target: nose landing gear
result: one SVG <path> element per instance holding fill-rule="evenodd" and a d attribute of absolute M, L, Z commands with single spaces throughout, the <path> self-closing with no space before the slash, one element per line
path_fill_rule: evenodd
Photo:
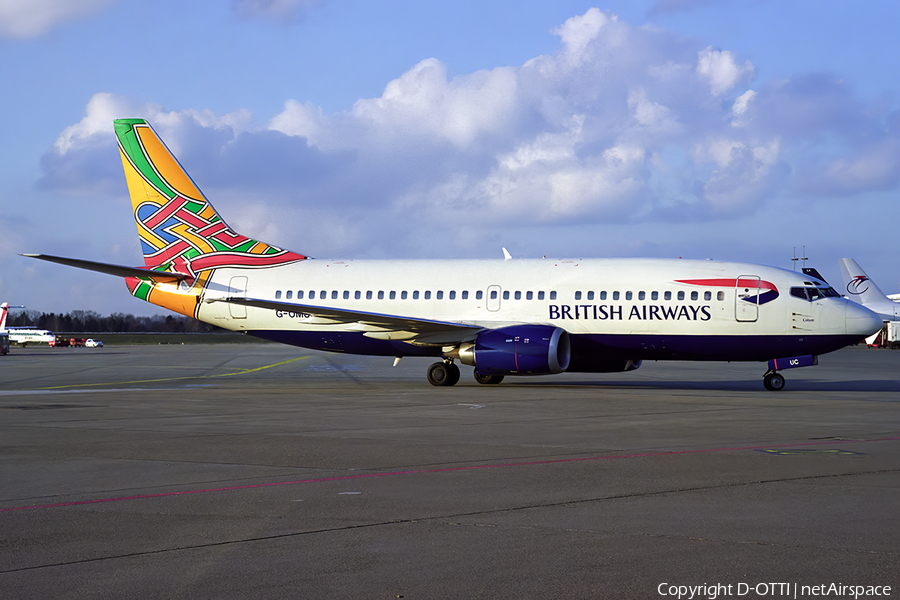
<path fill-rule="evenodd" d="M 763 381 L 765 388 L 771 391 L 778 391 L 782 390 L 785 384 L 785 377 L 773 370 L 769 370 L 764 376 Z"/>
<path fill-rule="evenodd" d="M 763 381 L 765 388 L 771 391 L 779 391 L 783 389 L 785 384 L 785 377 L 776 371 L 780 370 L 810 366 L 814 366 L 818 364 L 818 357 L 814 355 L 799 356 L 776 359 L 768 361 L 768 370 L 763 377 Z"/>

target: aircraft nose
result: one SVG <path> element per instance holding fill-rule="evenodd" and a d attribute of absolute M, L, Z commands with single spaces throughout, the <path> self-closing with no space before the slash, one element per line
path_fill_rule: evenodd
<path fill-rule="evenodd" d="M 847 302 L 846 309 L 846 333 L 849 335 L 858 335 L 862 337 L 870 336 L 880 330 L 883 326 L 883 320 L 878 314 L 870 310 L 859 304 L 852 302 Z"/>

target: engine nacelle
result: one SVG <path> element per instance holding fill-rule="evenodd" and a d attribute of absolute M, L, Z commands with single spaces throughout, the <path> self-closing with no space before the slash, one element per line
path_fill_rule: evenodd
<path fill-rule="evenodd" d="M 569 367 L 571 352 L 568 333 L 561 328 L 544 325 L 518 325 L 480 332 L 473 343 L 462 345 L 459 350 L 459 358 L 462 363 L 472 366 L 482 375 L 532 375 L 561 373 Z"/>

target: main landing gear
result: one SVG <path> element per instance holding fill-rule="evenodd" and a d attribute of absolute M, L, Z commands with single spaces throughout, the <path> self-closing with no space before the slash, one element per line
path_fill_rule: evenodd
<path fill-rule="evenodd" d="M 427 371 L 427 378 L 430 383 L 435 386 L 453 386 L 459 381 L 460 375 L 459 367 L 451 361 L 442 361 L 431 364 Z"/>
<path fill-rule="evenodd" d="M 430 383 L 435 386 L 452 386 L 459 382 L 460 376 L 460 368 L 450 360 L 446 360 L 434 363 L 427 369 L 427 378 Z M 490 375 L 480 374 L 477 370 L 474 372 L 475 380 L 481 384 L 498 384 L 504 379 L 503 375 Z"/>

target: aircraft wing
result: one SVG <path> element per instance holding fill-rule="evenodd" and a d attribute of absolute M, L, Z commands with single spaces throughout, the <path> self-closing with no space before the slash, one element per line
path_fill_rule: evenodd
<path fill-rule="evenodd" d="M 91 261 L 40 254 L 21 254 L 21 256 L 29 257 L 74 267 L 103 273 L 121 277 L 136 277 L 144 279 L 150 279 L 157 282 L 172 283 L 186 279 L 190 276 L 185 274 L 152 270 L 148 269 L 95 262 Z"/>
<path fill-rule="evenodd" d="M 241 297 L 207 299 L 207 302 L 224 302 L 287 312 L 308 314 L 314 317 L 327 319 L 337 324 L 355 323 L 356 327 L 351 327 L 372 338 L 395 340 L 427 345 L 445 345 L 473 339 L 478 331 L 483 330 L 484 326 L 471 323 L 451 322 L 343 309 L 338 308 Z"/>

